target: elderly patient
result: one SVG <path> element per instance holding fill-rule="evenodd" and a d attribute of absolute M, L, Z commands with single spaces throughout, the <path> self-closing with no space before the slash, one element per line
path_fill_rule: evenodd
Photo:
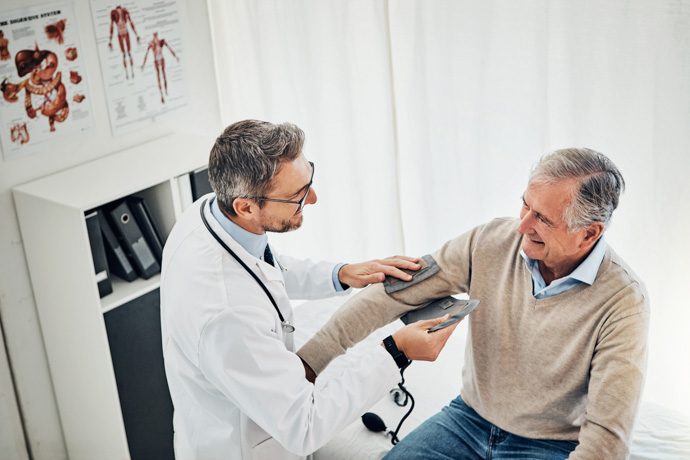
<path fill-rule="evenodd" d="M 604 234 L 625 184 L 622 175 L 607 156 L 589 149 L 563 149 L 545 156 L 534 166 L 523 196 L 519 219 L 497 218 L 448 242 L 431 256 L 441 271 L 417 283 L 413 278 L 405 289 L 387 295 L 384 285 L 373 285 L 345 304 L 297 354 L 319 374 L 331 359 L 379 327 L 439 297 L 463 293 L 482 302 L 471 315 L 460 395 L 395 446 L 385 459 L 458 459 L 481 458 L 504 459 L 527 458 L 552 459 L 619 459 L 626 458 L 645 376 L 650 303 L 643 283 L 605 241 Z"/>

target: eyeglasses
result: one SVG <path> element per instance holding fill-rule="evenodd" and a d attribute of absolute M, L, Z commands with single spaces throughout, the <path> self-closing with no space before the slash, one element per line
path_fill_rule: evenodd
<path fill-rule="evenodd" d="M 295 204 L 299 205 L 295 213 L 300 212 L 304 207 L 306 199 L 312 186 L 315 167 L 313 162 L 309 162 L 312 168 L 312 172 L 309 184 L 307 184 L 305 193 L 299 201 L 287 200 L 276 199 L 264 197 L 246 197 L 253 200 L 278 202 L 281 203 Z"/>

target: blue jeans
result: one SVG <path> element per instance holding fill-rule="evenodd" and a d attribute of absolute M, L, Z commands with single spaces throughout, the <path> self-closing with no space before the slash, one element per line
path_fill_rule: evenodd
<path fill-rule="evenodd" d="M 472 409 L 458 396 L 455 400 L 406 436 L 385 456 L 384 460 L 414 459 L 435 460 L 467 460 L 472 459 L 501 460 L 525 459 L 534 460 L 565 460 L 578 444 L 574 442 L 532 439 L 521 437 L 504 431 L 485 420 Z"/>

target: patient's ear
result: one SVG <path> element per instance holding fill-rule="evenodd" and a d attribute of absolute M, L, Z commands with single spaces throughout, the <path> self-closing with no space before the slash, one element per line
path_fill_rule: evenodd
<path fill-rule="evenodd" d="M 603 233 L 605 228 L 603 223 L 599 222 L 596 222 L 591 224 L 585 229 L 585 233 L 583 241 L 583 246 L 593 246 Z"/>

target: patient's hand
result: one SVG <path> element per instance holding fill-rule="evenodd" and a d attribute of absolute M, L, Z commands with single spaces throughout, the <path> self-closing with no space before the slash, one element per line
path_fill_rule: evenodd
<path fill-rule="evenodd" d="M 404 353 L 409 360 L 435 361 L 452 333 L 459 323 L 459 322 L 434 332 L 429 333 L 428 330 L 448 319 L 449 314 L 442 317 L 429 320 L 420 321 L 410 324 L 395 332 L 392 336 L 398 349 Z"/>
<path fill-rule="evenodd" d="M 420 259 L 401 256 L 394 256 L 381 260 L 376 260 L 355 264 L 344 265 L 339 271 L 338 276 L 340 283 L 355 288 L 362 288 L 373 283 L 383 282 L 386 276 L 392 276 L 407 281 L 412 280 L 412 276 L 399 269 L 418 270 L 421 266 L 417 263 Z"/>

